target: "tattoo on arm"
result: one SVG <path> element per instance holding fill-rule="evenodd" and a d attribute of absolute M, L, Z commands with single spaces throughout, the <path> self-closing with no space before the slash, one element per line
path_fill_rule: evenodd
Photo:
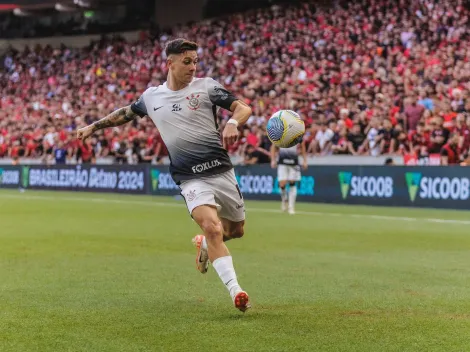
<path fill-rule="evenodd" d="M 136 118 L 138 115 L 131 110 L 130 106 L 126 106 L 115 111 L 110 114 L 104 118 L 98 121 L 93 124 L 95 130 L 98 130 L 110 127 L 120 126 L 121 125 L 129 122 Z"/>

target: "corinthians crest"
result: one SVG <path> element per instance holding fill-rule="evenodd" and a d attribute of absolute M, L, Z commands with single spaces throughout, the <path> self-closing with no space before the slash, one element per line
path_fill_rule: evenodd
<path fill-rule="evenodd" d="M 199 108 L 201 103 L 198 98 L 199 98 L 200 95 L 199 94 L 197 95 L 192 94 L 189 96 L 185 98 L 189 101 L 188 104 L 189 109 L 193 110 L 197 110 Z"/>

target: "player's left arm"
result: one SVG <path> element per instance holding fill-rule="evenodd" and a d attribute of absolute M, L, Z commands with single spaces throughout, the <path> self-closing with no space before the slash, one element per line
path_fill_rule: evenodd
<path fill-rule="evenodd" d="M 224 129 L 223 134 L 223 141 L 225 147 L 231 145 L 237 141 L 239 136 L 238 126 L 244 125 L 252 113 L 252 110 L 247 104 L 240 100 L 236 100 L 231 103 L 230 109 L 233 113 L 232 117 L 228 121 Z"/>
<path fill-rule="evenodd" d="M 223 133 L 223 142 L 225 147 L 236 142 L 239 136 L 238 126 L 244 125 L 252 113 L 252 109 L 246 103 L 239 99 L 226 89 L 219 83 L 212 79 L 208 79 L 207 84 L 207 89 L 211 102 L 215 105 L 231 111 L 233 114 L 225 126 Z"/>
<path fill-rule="evenodd" d="M 303 160 L 303 168 L 306 170 L 308 168 L 307 153 L 305 145 L 305 143 L 301 143 L 301 153 Z"/>
<path fill-rule="evenodd" d="M 278 148 L 273 144 L 271 146 L 271 151 L 270 149 L 271 155 L 271 166 L 272 168 L 276 168 L 277 164 L 277 162 L 276 160 Z"/>

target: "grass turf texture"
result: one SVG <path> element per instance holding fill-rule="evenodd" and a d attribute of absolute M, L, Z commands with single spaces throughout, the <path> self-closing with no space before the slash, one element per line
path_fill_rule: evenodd
<path fill-rule="evenodd" d="M 278 213 L 279 203 L 265 202 L 247 202 L 246 237 L 229 243 L 240 283 L 251 295 L 253 309 L 244 315 L 234 309 L 227 292 L 211 266 L 207 275 L 197 273 L 194 263 L 195 252 L 190 240 L 199 230 L 190 219 L 182 202 L 169 198 L 70 193 L 0 191 L 0 351 L 273 351 L 462 351 L 470 349 L 470 212 L 338 206 L 300 203 L 297 209 L 306 212 L 295 216 Z M 430 222 L 434 218 L 462 220 L 454 223 Z M 384 216 L 412 218 L 382 218 Z"/>

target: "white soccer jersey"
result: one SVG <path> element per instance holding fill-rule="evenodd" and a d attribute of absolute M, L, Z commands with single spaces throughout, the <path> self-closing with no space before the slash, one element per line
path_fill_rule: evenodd
<path fill-rule="evenodd" d="M 148 88 L 136 102 L 131 105 L 132 111 L 142 117 L 148 115 L 156 125 L 168 150 L 170 159 L 170 171 L 174 180 L 178 185 L 183 181 L 221 173 L 230 170 L 233 166 L 227 152 L 222 145 L 217 122 L 218 106 L 229 110 L 231 105 L 237 98 L 225 89 L 222 85 L 211 78 L 195 78 L 188 86 L 178 91 L 173 91 L 168 88 L 166 82 L 160 86 Z"/>
<path fill-rule="evenodd" d="M 278 164 L 280 165 L 284 164 L 285 165 L 299 165 L 298 158 L 299 160 L 298 155 L 297 148 L 298 150 L 298 145 L 288 148 L 279 148 Z"/>

